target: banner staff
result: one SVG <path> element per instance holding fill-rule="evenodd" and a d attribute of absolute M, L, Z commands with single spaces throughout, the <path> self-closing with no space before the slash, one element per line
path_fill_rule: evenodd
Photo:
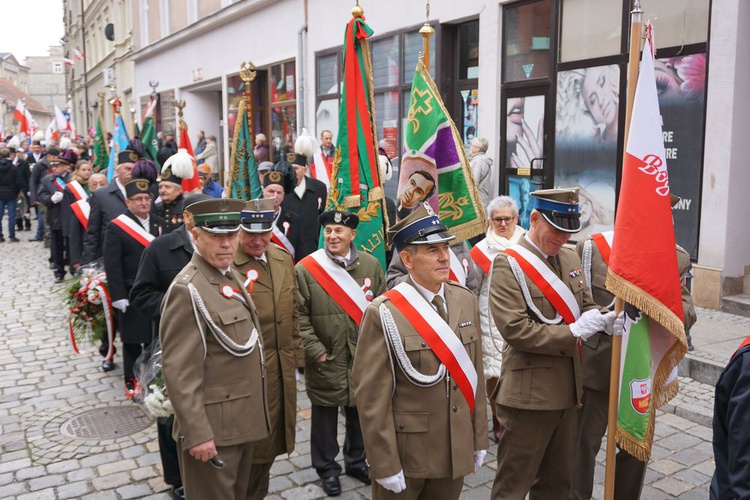
<path fill-rule="evenodd" d="M 429 74 L 430 68 L 430 45 L 429 38 L 434 34 L 435 30 L 431 25 L 429 21 L 430 13 L 430 4 L 429 0 L 426 0 L 426 20 L 424 24 L 419 31 L 423 38 L 423 60 L 425 67 Z"/>

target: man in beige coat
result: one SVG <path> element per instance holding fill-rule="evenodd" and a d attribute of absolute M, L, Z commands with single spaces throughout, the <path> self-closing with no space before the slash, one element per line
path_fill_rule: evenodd
<path fill-rule="evenodd" d="M 243 278 L 230 267 L 239 242 L 240 211 L 246 203 L 238 200 L 216 199 L 196 203 L 191 206 L 194 224 L 192 234 L 196 250 L 190 262 L 174 279 L 162 302 L 160 330 L 164 378 L 175 416 L 173 435 L 181 450 L 180 466 L 186 498 L 232 499 L 248 498 L 248 485 L 254 442 L 267 437 L 269 430 L 264 378 L 265 372 L 256 308 L 250 296 L 243 287 Z"/>
<path fill-rule="evenodd" d="M 304 366 L 304 351 L 299 330 L 299 318 L 296 303 L 297 290 L 293 261 L 288 252 L 270 241 L 274 217 L 274 198 L 249 200 L 242 212 L 240 239 L 240 246 L 235 255 L 233 265 L 249 282 L 247 288 L 257 308 L 263 343 L 271 433 L 267 438 L 256 443 L 253 455 L 253 465 L 250 471 L 250 490 L 252 499 L 263 499 L 268 493 L 270 470 L 276 457 L 294 451 L 296 418 L 296 368 Z"/>
<path fill-rule="evenodd" d="M 373 499 L 458 499 L 466 476 L 480 468 L 488 447 L 487 422 L 482 363 L 481 338 L 477 301 L 470 290 L 448 279 L 450 265 L 448 241 L 455 239 L 435 215 L 423 205 L 388 231 L 409 273 L 405 281 L 374 300 L 365 312 L 353 367 L 354 390 L 360 406 L 360 417 L 373 486 Z"/>
<path fill-rule="evenodd" d="M 494 398 L 500 430 L 497 460 L 498 465 L 492 495 L 493 499 L 520 499 L 530 492 L 530 498 L 567 498 L 570 489 L 575 445 L 576 408 L 581 399 L 581 363 L 577 343 L 605 329 L 611 333 L 614 326 L 614 313 L 605 315 L 593 301 L 581 271 L 581 261 L 573 250 L 563 247 L 572 234 L 581 229 L 578 208 L 578 189 L 535 190 L 530 230 L 522 239 L 495 258 L 490 282 L 490 312 L 508 347 L 503 356 L 501 375 Z M 544 292 L 554 286 L 562 300 L 557 300 Z"/>

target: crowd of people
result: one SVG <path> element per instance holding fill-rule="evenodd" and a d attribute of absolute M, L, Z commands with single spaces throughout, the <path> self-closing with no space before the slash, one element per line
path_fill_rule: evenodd
<path fill-rule="evenodd" d="M 480 470 L 491 439 L 497 444 L 497 467 L 491 498 L 591 498 L 595 461 L 606 426 L 611 337 L 622 330 L 622 315 L 615 316 L 612 297 L 604 286 L 611 232 L 580 240 L 575 250 L 565 244 L 581 229 L 579 189 L 534 190 L 528 231 L 520 226 L 517 202 L 507 196 L 491 197 L 484 188 L 492 163 L 486 156 L 487 142 L 476 138 L 471 148 L 488 222 L 486 233 L 472 246 L 457 240 L 427 203 L 399 203 L 399 218 L 386 231 L 392 256 L 386 269 L 354 244 L 360 218 L 350 211 L 326 210 L 327 186 L 308 175 L 308 157 L 298 153 L 270 163 L 265 138 L 260 133 L 256 141 L 262 197 L 247 201 L 225 198 L 210 163 L 198 165 L 203 187 L 185 194 L 181 183 L 196 168 L 165 140 L 157 164 L 145 158 L 136 141 L 117 155 L 112 173 L 93 172 L 87 149 L 62 142 L 44 148 L 13 143 L 0 145 L 0 203 L 10 216 L 9 241 L 17 241 L 15 230 L 30 230 L 30 212 L 15 206 L 38 207 L 38 241 L 48 227 L 51 265 L 56 281 L 99 261 L 105 270 L 120 337 L 125 397 L 132 398 L 137 390 L 136 359 L 159 343 L 165 384 L 175 414 L 156 421 L 164 478 L 175 498 L 263 498 L 268 494 L 270 470 L 275 458 L 295 450 L 297 378 L 302 373 L 311 405 L 310 457 L 326 495 L 339 496 L 341 472 L 372 486 L 372 498 L 458 499 L 466 476 Z M 619 498 L 639 498 L 646 465 L 620 451 L 615 485 Z M 115 337 L 108 335 L 99 346 L 104 372 L 116 369 Z M 683 285 L 685 328 L 689 329 L 696 317 L 689 294 Z M 338 461 L 337 425 L 340 412 L 344 417 L 343 467 Z M 681 248 L 676 249 L 682 277 L 689 271 L 690 259 Z M 331 133 L 325 130 L 323 157 L 332 160 Z M 214 139 L 206 136 L 204 151 L 209 151 Z M 549 289 L 556 289 L 563 300 L 552 298 Z"/>

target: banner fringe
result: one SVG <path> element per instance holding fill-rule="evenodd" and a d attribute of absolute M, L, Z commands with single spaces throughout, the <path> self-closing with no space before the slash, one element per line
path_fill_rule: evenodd
<path fill-rule="evenodd" d="M 349 208 L 357 208 L 361 206 L 361 199 L 360 195 L 351 195 L 349 196 L 345 196 L 344 199 L 344 207 Z"/>

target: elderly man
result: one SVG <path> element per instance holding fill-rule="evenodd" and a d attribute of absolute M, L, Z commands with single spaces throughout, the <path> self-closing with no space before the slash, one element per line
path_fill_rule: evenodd
<path fill-rule="evenodd" d="M 244 279 L 230 267 L 239 243 L 240 212 L 246 204 L 240 200 L 221 199 L 198 202 L 190 207 L 194 224 L 192 235 L 196 249 L 189 264 L 177 275 L 164 298 L 161 311 L 160 335 L 164 378 L 175 416 L 173 436 L 181 449 L 180 464 L 186 498 L 247 498 L 249 494 L 249 471 L 252 464 L 254 442 L 265 438 L 269 433 L 260 327 L 255 305 L 243 285 Z"/>
<path fill-rule="evenodd" d="M 496 474 L 492 494 L 493 498 L 522 498 L 531 491 L 531 498 L 567 498 L 570 490 L 575 449 L 576 409 L 582 394 L 581 363 L 577 343 L 605 330 L 611 335 L 614 330 L 614 314 L 598 307 L 592 298 L 581 271 L 581 262 L 574 250 L 562 247 L 580 227 L 578 189 L 535 190 L 530 230 L 518 243 L 507 248 L 493 260 L 490 288 L 490 312 L 508 347 L 503 355 L 500 380 L 495 390 L 496 413 L 500 429 Z"/>
<path fill-rule="evenodd" d="M 123 373 L 126 398 L 133 399 L 136 381 L 134 371 L 135 361 L 142 352 L 144 346 L 149 346 L 153 339 L 150 317 L 131 307 L 128 296 L 136 277 L 142 253 L 155 237 L 161 234 L 164 221 L 161 217 L 150 214 L 152 202 L 149 180 L 136 178 L 125 184 L 127 211 L 112 220 L 105 233 L 103 252 L 105 270 L 113 308 L 119 311 L 117 316 L 123 351 Z"/>
<path fill-rule="evenodd" d="M 483 207 L 487 207 L 492 195 L 491 194 L 492 177 L 491 177 L 493 161 L 487 154 L 488 142 L 485 138 L 477 138 L 470 140 L 469 160 L 473 175 Z"/>
<path fill-rule="evenodd" d="M 373 301 L 364 314 L 353 370 L 356 398 L 361 402 L 360 413 L 367 456 L 373 479 L 373 499 L 459 499 L 465 476 L 480 469 L 488 447 L 486 410 L 483 380 L 478 305 L 471 291 L 449 280 L 449 241 L 455 238 L 425 204 L 389 230 L 389 235 L 409 273 L 406 280 Z"/>
<path fill-rule="evenodd" d="M 49 174 L 42 178 L 41 185 L 37 194 L 37 200 L 47 208 L 46 221 L 50 231 L 51 252 L 55 278 L 57 284 L 62 281 L 66 273 L 65 269 L 66 245 L 63 228 L 62 202 L 69 175 L 69 163 L 66 158 L 57 156 L 48 156 L 49 168 Z"/>
<path fill-rule="evenodd" d="M 269 198 L 273 199 L 274 222 L 271 234 L 271 240 L 289 253 L 294 261 L 296 252 L 291 240 L 297 240 L 296 234 L 300 229 L 296 215 L 282 207 L 282 204 L 285 196 L 284 183 L 284 177 L 281 172 L 272 170 L 268 172 L 262 179 L 263 193 L 264 198 Z"/>
<path fill-rule="evenodd" d="M 173 173 L 171 167 L 166 167 L 162 172 L 161 180 L 159 183 L 159 200 L 154 207 L 154 213 L 165 219 L 165 232 L 169 233 L 181 226 L 183 223 L 183 218 L 184 200 L 182 184 L 183 179 Z"/>
<path fill-rule="evenodd" d="M 270 470 L 276 457 L 294 451 L 296 418 L 296 368 L 304 366 L 304 352 L 299 330 L 299 318 L 297 306 L 297 289 L 292 258 L 286 251 L 271 242 L 272 228 L 274 224 L 274 199 L 267 198 L 248 201 L 242 213 L 240 239 L 240 246 L 234 258 L 233 265 L 248 281 L 248 290 L 258 310 L 258 316 L 263 342 L 271 433 L 266 439 L 257 443 L 250 472 L 250 498 L 262 500 L 268 494 Z"/>
<path fill-rule="evenodd" d="M 489 306 L 490 274 L 492 263 L 496 256 L 510 246 L 518 243 L 526 232 L 523 228 L 518 225 L 518 209 L 515 201 L 510 196 L 502 196 L 492 199 L 487 207 L 487 218 L 488 226 L 485 238 L 478 242 L 471 250 L 470 254 L 474 263 L 479 283 L 478 299 L 481 323 L 484 374 L 486 383 L 486 392 L 488 396 L 492 394 L 499 380 L 503 347 L 503 340 L 490 313 Z M 496 444 L 499 440 L 499 424 L 496 418 L 495 405 L 490 401 L 493 418 L 493 436 Z"/>
<path fill-rule="evenodd" d="M 300 328 L 305 349 L 305 372 L 307 392 L 312 405 L 311 440 L 311 463 L 323 481 L 323 489 L 330 497 L 341 494 L 339 478 L 341 467 L 335 460 L 339 450 L 337 439 L 338 408 L 343 406 L 346 418 L 346 433 L 344 445 L 344 458 L 347 474 L 369 484 L 369 476 L 365 460 L 360 424 L 353 391 L 351 368 L 363 313 L 370 300 L 385 291 L 383 271 L 377 259 L 367 254 L 359 252 L 353 244 L 359 219 L 355 214 L 343 211 L 327 211 L 320 216 L 320 223 L 324 229 L 324 247 L 301 260 L 295 267 L 298 287 L 298 305 L 300 313 Z"/>
<path fill-rule="evenodd" d="M 298 261 L 318 249 L 320 230 L 320 224 L 317 217 L 325 210 L 327 195 L 327 189 L 322 182 L 307 176 L 307 160 L 304 155 L 290 153 L 287 159 L 292 165 L 296 174 L 296 187 L 285 196 L 282 207 L 297 215 L 299 228 L 290 240 L 295 250 L 295 257 Z"/>

